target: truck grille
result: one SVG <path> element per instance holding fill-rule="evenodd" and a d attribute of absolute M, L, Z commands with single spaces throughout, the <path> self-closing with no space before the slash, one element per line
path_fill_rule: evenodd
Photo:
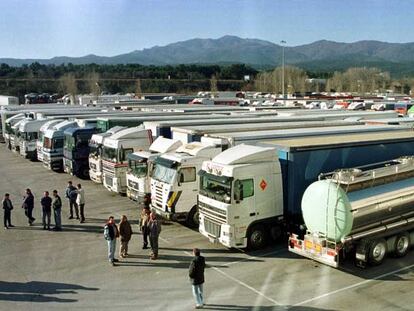
<path fill-rule="evenodd" d="M 113 185 L 113 177 L 111 176 L 105 175 L 105 182 L 108 186 L 112 187 Z"/>
<path fill-rule="evenodd" d="M 95 163 L 91 163 L 90 161 L 89 165 L 91 170 L 92 170 L 96 171 L 97 169 L 96 164 Z"/>
<path fill-rule="evenodd" d="M 207 233 L 217 238 L 221 237 L 220 236 L 220 225 L 215 223 L 210 220 L 206 218 L 204 220 L 204 228 Z"/>
<path fill-rule="evenodd" d="M 200 214 L 203 214 L 207 216 L 211 219 L 220 224 L 225 224 L 227 221 L 226 211 L 214 207 L 202 202 L 199 202 L 198 206 Z"/>
<path fill-rule="evenodd" d="M 129 187 L 135 190 L 138 190 L 138 183 L 130 180 L 128 180 L 128 187 Z"/>
<path fill-rule="evenodd" d="M 157 184 L 155 188 L 155 203 L 157 207 L 163 209 L 163 186 Z"/>

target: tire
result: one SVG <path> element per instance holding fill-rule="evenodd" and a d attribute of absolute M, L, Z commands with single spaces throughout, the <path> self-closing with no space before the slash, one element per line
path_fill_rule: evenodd
<path fill-rule="evenodd" d="M 401 257 L 405 256 L 409 252 L 410 246 L 410 235 L 406 232 L 397 235 L 394 245 L 394 252 L 393 252 L 395 257 Z"/>
<path fill-rule="evenodd" d="M 187 216 L 187 221 L 186 219 L 187 225 L 191 228 L 198 228 L 199 226 L 199 214 L 197 205 L 195 205 L 190 211 Z"/>
<path fill-rule="evenodd" d="M 248 239 L 248 249 L 251 250 L 255 250 L 264 248 L 267 244 L 267 238 L 264 227 L 261 225 L 255 225 L 249 230 Z"/>
<path fill-rule="evenodd" d="M 378 239 L 373 241 L 372 240 L 369 250 L 369 263 L 373 265 L 380 265 L 383 261 L 386 255 L 387 251 L 387 244 L 385 239 Z"/>

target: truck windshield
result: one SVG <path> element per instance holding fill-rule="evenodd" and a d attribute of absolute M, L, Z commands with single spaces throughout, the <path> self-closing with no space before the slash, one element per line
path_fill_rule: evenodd
<path fill-rule="evenodd" d="M 32 141 L 37 139 L 38 137 L 38 133 L 36 132 L 24 132 L 22 133 L 21 134 L 22 138 L 26 141 Z"/>
<path fill-rule="evenodd" d="M 65 135 L 64 145 L 65 149 L 69 150 L 73 150 L 75 147 L 75 138 L 73 136 L 69 135 Z"/>
<path fill-rule="evenodd" d="M 14 131 L 10 123 L 6 123 L 5 132 L 5 133 L 14 134 Z"/>
<path fill-rule="evenodd" d="M 118 149 L 107 147 L 103 147 L 102 159 L 113 162 L 118 162 Z"/>
<path fill-rule="evenodd" d="M 147 164 L 146 159 L 141 159 L 144 161 L 130 160 L 129 159 L 129 164 L 128 164 L 130 171 L 134 176 L 139 177 L 143 177 L 147 176 L 147 168 L 148 168 Z"/>
<path fill-rule="evenodd" d="M 177 173 L 177 168 L 170 168 L 157 163 L 154 170 L 153 171 L 152 178 L 153 178 L 159 181 L 171 184 L 174 182 L 175 177 Z"/>
<path fill-rule="evenodd" d="M 201 172 L 200 177 L 200 194 L 219 201 L 226 203 L 231 203 L 231 192 L 232 178 L 224 176 L 216 176 L 205 172 Z"/>
<path fill-rule="evenodd" d="M 89 143 L 89 146 L 90 154 L 97 156 L 101 154 L 101 150 L 102 150 L 100 146 L 100 145 L 95 142 L 91 140 Z"/>

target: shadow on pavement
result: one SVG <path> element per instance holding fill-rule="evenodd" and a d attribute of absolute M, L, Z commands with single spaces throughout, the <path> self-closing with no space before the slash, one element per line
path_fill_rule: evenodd
<path fill-rule="evenodd" d="M 0 301 L 16 301 L 23 302 L 21 301 L 40 302 L 58 302 L 65 303 L 76 302 L 78 299 L 68 299 L 50 296 L 48 295 L 69 294 L 77 294 L 77 290 L 81 290 L 96 291 L 100 289 L 96 288 L 90 288 L 74 284 L 32 281 L 24 283 L 14 282 L 8 282 L 0 281 Z"/>
<path fill-rule="evenodd" d="M 333 309 L 325 309 L 310 307 L 300 306 L 294 307 L 296 306 L 253 306 L 231 305 L 209 304 L 205 304 L 202 309 L 205 310 L 231 311 L 245 311 L 252 310 L 263 311 L 261 310 L 270 311 L 286 311 L 290 310 L 291 311 L 336 311 Z"/>

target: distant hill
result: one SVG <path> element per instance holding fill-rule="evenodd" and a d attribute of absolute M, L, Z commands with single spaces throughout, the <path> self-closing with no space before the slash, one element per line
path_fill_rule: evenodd
<path fill-rule="evenodd" d="M 216 39 L 194 39 L 170 44 L 162 47 L 158 46 L 111 57 L 99 56 L 91 54 L 81 57 L 72 57 L 62 56 L 49 59 L 24 59 L 0 58 L 0 63 L 5 63 L 15 67 L 36 62 L 43 64 L 60 64 L 64 63 L 83 64 L 95 63 L 100 64 L 121 64 L 136 63 L 144 65 L 169 65 L 199 63 L 204 64 L 215 64 L 244 63 L 259 68 L 273 67 L 281 64 L 282 47 L 271 42 L 257 39 L 245 39 L 234 36 L 226 36 Z M 391 43 L 375 41 L 360 41 L 352 43 L 345 43 L 322 40 L 309 44 L 292 47 L 286 47 L 285 54 L 286 64 L 293 64 L 306 69 L 316 71 L 331 70 L 342 70 L 355 66 L 374 66 L 389 70 L 395 74 L 406 74 L 414 72 L 414 43 Z"/>

